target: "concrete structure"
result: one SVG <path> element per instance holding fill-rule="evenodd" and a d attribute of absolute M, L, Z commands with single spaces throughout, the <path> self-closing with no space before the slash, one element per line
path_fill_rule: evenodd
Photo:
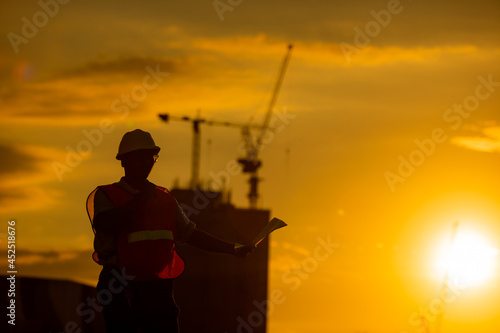
<path fill-rule="evenodd" d="M 259 333 L 266 332 L 266 311 L 262 305 L 267 298 L 268 258 L 268 242 L 266 238 L 252 254 L 245 258 L 239 258 L 229 255 L 210 253 L 188 245 L 176 247 L 186 264 L 185 272 L 174 283 L 175 298 L 181 310 L 180 321 L 181 333 L 234 333 L 238 332 Z M 231 205 L 220 192 L 207 192 L 173 189 L 172 193 L 199 228 L 221 239 L 243 243 L 249 243 L 270 220 L 270 211 L 263 210 L 238 209 Z"/>

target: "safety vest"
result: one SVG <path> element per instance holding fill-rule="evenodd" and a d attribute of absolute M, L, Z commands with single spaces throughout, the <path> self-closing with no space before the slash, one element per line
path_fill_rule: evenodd
<path fill-rule="evenodd" d="M 120 229 L 117 239 L 117 248 L 119 267 L 125 269 L 126 274 L 135 276 L 135 280 L 147 280 L 173 278 L 177 277 L 184 271 L 184 263 L 175 250 L 177 214 L 177 203 L 168 190 L 156 185 L 156 193 L 133 214 L 131 223 Z M 110 185 L 99 186 L 113 203 L 117 207 L 125 205 L 135 197 L 131 194 L 114 183 Z"/>

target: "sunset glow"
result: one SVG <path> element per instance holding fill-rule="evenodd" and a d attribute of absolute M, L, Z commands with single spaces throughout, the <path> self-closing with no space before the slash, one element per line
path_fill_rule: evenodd
<path fill-rule="evenodd" d="M 496 268 L 498 259 L 498 249 L 493 247 L 484 235 L 481 235 L 473 231 L 464 231 L 458 232 L 453 242 L 444 242 L 438 251 L 435 265 L 440 277 L 444 277 L 447 275 L 448 280 L 459 286 L 466 287 L 472 287 L 484 284 L 490 281 L 496 272 Z"/>
<path fill-rule="evenodd" d="M 168 113 L 173 118 L 200 116 L 208 121 L 263 125 L 287 46 L 294 45 L 272 114 L 273 128 L 268 130 L 260 157 L 258 205 L 289 225 L 271 236 L 267 292 L 281 295 L 267 319 L 267 333 L 356 333 L 423 332 L 421 315 L 433 329 L 438 317 L 434 307 L 445 282 L 461 285 L 442 318 L 442 333 L 498 333 L 500 322 L 500 18 L 500 0 L 422 0 L 304 1 L 291 0 L 141 1 L 111 1 L 23 0 L 3 2 L 0 22 L 0 247 L 7 247 L 7 221 L 16 219 L 19 275 L 76 281 L 95 286 L 101 269 L 92 259 L 94 235 L 85 208 L 87 196 L 99 185 L 117 182 L 125 171 L 115 157 L 122 134 L 137 128 L 150 132 L 161 151 L 148 180 L 168 188 L 189 186 L 191 178 L 193 126 L 184 121 L 160 121 L 159 114 Z M 236 162 L 245 152 L 240 128 L 200 125 L 199 179 L 205 188 L 219 180 L 235 208 L 248 208 L 249 179 Z M 0 259 L 0 271 L 7 272 L 6 258 Z M 453 242 L 452 223 L 459 222 Z"/>

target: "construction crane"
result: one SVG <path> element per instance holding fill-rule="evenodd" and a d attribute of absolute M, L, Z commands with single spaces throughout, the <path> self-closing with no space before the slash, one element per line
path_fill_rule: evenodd
<path fill-rule="evenodd" d="M 260 132 L 255 142 L 251 139 L 249 127 L 243 128 L 243 135 L 246 142 L 247 154 L 246 158 L 239 158 L 238 161 L 243 167 L 243 172 L 250 174 L 249 182 L 250 186 L 250 190 L 248 194 L 251 209 L 256 209 L 257 205 L 257 200 L 259 196 L 258 191 L 258 183 L 261 181 L 257 174 L 258 169 L 262 166 L 262 162 L 258 159 L 258 155 L 262 147 L 263 139 L 266 132 L 269 128 L 269 124 L 272 116 L 272 112 L 275 106 L 291 54 L 293 46 L 290 44 L 282 64 L 275 87 L 272 94 L 264 120 L 260 128 Z"/>
<path fill-rule="evenodd" d="M 245 144 L 247 157 L 238 159 L 238 161 L 243 167 L 243 172 L 251 174 L 249 182 L 250 184 L 250 190 L 248 196 L 250 203 L 250 208 L 255 210 L 258 196 L 257 186 L 260 180 L 257 175 L 257 170 L 261 165 L 261 161 L 257 159 L 258 153 L 262 146 L 262 142 L 265 132 L 269 129 L 269 125 L 272 115 L 272 110 L 274 109 L 291 53 L 292 45 L 288 45 L 288 50 L 279 73 L 278 79 L 272 95 L 264 121 L 261 125 L 251 124 L 239 124 L 227 122 L 208 120 L 200 117 L 199 111 L 195 118 L 186 116 L 182 117 L 174 116 L 164 113 L 158 115 L 161 120 L 167 122 L 170 120 L 191 122 L 193 126 L 192 153 L 192 158 L 190 188 L 194 190 L 199 188 L 200 149 L 201 141 L 200 125 L 203 124 L 211 126 L 220 126 L 240 128 Z M 259 129 L 259 135 L 254 143 L 251 136 L 251 129 Z"/>
<path fill-rule="evenodd" d="M 261 128 L 261 126 L 249 124 L 239 124 L 220 121 L 208 120 L 200 117 L 200 111 L 198 110 L 198 115 L 194 118 L 186 116 L 182 117 L 174 116 L 164 113 L 158 115 L 161 120 L 167 122 L 171 120 L 180 121 L 191 122 L 193 130 L 191 166 L 191 172 L 190 189 L 195 190 L 200 188 L 199 176 L 201 147 L 201 138 L 200 125 L 203 124 L 210 126 L 220 126 L 240 128 L 244 131 L 249 131 L 250 128 Z"/>

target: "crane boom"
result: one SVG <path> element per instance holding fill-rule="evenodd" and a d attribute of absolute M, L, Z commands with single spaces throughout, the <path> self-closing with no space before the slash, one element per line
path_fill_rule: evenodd
<path fill-rule="evenodd" d="M 267 112 L 258 137 L 256 143 L 256 158 L 261 146 L 263 137 L 271 119 L 273 109 L 274 109 L 280 90 L 289 61 L 293 45 L 289 43 L 288 50 L 284 59 L 282 65 L 275 87 L 273 91 L 271 99 L 268 106 Z"/>
<path fill-rule="evenodd" d="M 244 128 L 243 135 L 247 137 L 247 154 L 246 158 L 241 158 L 237 161 L 242 165 L 244 173 L 250 173 L 250 180 L 249 178 L 250 190 L 247 196 L 248 196 L 250 204 L 250 208 L 253 209 L 257 208 L 258 190 L 258 184 L 260 180 L 257 175 L 257 171 L 262 165 L 261 161 L 257 159 L 258 154 L 261 149 L 264 135 L 269 126 L 270 121 L 272 116 L 272 112 L 275 106 L 284 77 L 290 58 L 293 46 L 289 43 L 288 49 L 282 64 L 275 87 L 272 94 L 265 117 L 255 144 L 253 144 L 250 138 L 249 129 Z"/>
<path fill-rule="evenodd" d="M 263 138 L 271 120 L 273 110 L 275 106 L 289 61 L 293 45 L 289 43 L 288 49 L 279 72 L 278 78 L 271 97 L 263 123 L 261 125 L 249 124 L 241 124 L 226 122 L 208 120 L 200 117 L 199 112 L 196 118 L 188 117 L 178 117 L 163 113 L 158 115 L 160 119 L 166 122 L 171 120 L 191 122 L 193 126 L 192 160 L 190 188 L 194 190 L 199 188 L 200 145 L 200 125 L 235 127 L 242 129 L 243 136 L 247 138 L 246 143 L 246 158 L 241 158 L 237 161 L 242 165 L 244 173 L 250 173 L 250 190 L 248 196 L 250 203 L 250 208 L 255 209 L 257 201 L 258 195 L 257 187 L 260 180 L 257 176 L 257 170 L 261 165 L 261 161 L 257 159 L 258 152 L 261 150 Z M 250 129 L 257 128 L 260 132 L 254 144 L 250 138 Z"/>

